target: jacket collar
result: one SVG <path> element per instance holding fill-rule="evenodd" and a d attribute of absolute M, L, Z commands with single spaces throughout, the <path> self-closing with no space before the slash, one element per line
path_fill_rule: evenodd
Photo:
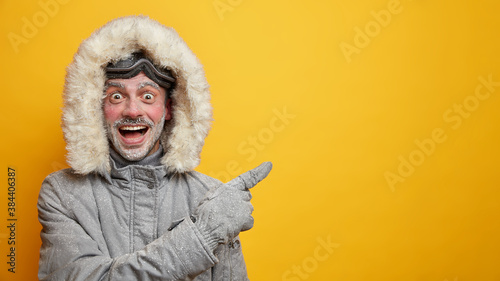
<path fill-rule="evenodd" d="M 167 169 L 161 162 L 161 159 L 164 155 L 163 149 L 159 149 L 154 153 L 139 161 L 129 161 L 125 159 L 111 148 L 110 149 L 110 160 L 111 172 L 104 175 L 108 183 L 117 185 L 123 188 L 130 188 L 130 183 L 134 180 L 138 180 L 152 184 L 156 187 L 161 186 L 160 184 L 164 178 L 169 176 Z"/>

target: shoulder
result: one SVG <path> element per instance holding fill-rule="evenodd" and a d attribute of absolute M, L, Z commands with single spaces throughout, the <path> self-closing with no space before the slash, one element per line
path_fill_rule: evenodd
<path fill-rule="evenodd" d="M 217 184 L 218 185 L 223 183 L 221 181 L 217 179 L 201 173 L 196 171 L 192 171 L 186 173 L 188 176 L 199 181 L 200 181 L 213 184 Z"/>
<path fill-rule="evenodd" d="M 58 202 L 62 204 L 71 202 L 76 198 L 80 197 L 85 193 L 92 193 L 92 187 L 90 183 L 91 182 L 90 178 L 97 176 L 92 174 L 86 175 L 77 174 L 72 168 L 68 168 L 50 174 L 44 179 L 39 193 L 38 204 L 50 202 Z"/>
<path fill-rule="evenodd" d="M 50 174 L 45 178 L 43 182 L 41 191 L 50 190 L 56 191 L 57 190 L 63 190 L 66 192 L 70 192 L 73 188 L 80 187 L 85 185 L 84 183 L 89 181 L 89 177 L 91 177 L 94 175 L 83 175 L 76 173 L 72 168 L 67 168 Z"/>
<path fill-rule="evenodd" d="M 51 181 L 70 180 L 76 180 L 86 176 L 78 174 L 71 168 L 67 168 L 52 173 L 47 176 L 44 181 Z"/>
<path fill-rule="evenodd" d="M 223 183 L 219 180 L 206 175 L 196 171 L 191 171 L 189 172 L 174 174 L 172 178 L 173 180 L 184 181 L 190 188 L 194 188 L 201 189 L 207 191 L 218 186 Z"/>

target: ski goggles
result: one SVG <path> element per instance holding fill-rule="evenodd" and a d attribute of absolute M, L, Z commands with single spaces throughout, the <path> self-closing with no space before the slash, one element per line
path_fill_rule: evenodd
<path fill-rule="evenodd" d="M 138 75 L 141 71 L 145 73 L 146 76 L 168 91 L 168 90 L 173 87 L 176 79 L 172 76 L 171 71 L 165 68 L 158 68 L 141 52 L 134 52 L 130 58 L 123 59 L 114 63 L 109 63 L 105 68 L 107 79 L 128 79 Z"/>

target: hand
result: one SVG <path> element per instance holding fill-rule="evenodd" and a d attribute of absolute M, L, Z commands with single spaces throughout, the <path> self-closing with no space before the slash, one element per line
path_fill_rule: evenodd
<path fill-rule="evenodd" d="M 194 214 L 196 220 L 195 224 L 205 238 L 212 249 L 216 248 L 218 244 L 225 244 L 234 238 L 242 231 L 252 229 L 254 221 L 251 215 L 253 211 L 253 207 L 250 202 L 252 196 L 249 190 L 268 175 L 272 168 L 271 162 L 264 162 L 259 166 L 216 188 L 208 192 L 205 197 L 200 203 Z"/>

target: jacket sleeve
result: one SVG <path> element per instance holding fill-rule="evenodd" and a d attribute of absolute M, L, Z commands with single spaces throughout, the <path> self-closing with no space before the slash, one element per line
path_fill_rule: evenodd
<path fill-rule="evenodd" d="M 71 200 L 59 188 L 55 179 L 49 176 L 42 185 L 38 201 L 39 220 L 43 227 L 41 233 L 42 245 L 40 250 L 39 275 L 39 280 L 189 280 L 215 265 L 219 261 L 210 250 L 197 229 L 190 219 L 186 219 L 173 229 L 167 232 L 141 250 L 121 256 L 111 258 L 105 248 L 105 243 L 97 243 L 104 238 L 90 235 L 74 216 L 67 206 L 71 204 Z"/>
<path fill-rule="evenodd" d="M 239 236 L 236 237 L 226 245 L 220 245 L 216 250 L 216 254 L 220 261 L 213 269 L 213 280 L 224 280 L 245 281 L 249 280 L 247 274 L 247 272 Z"/>

